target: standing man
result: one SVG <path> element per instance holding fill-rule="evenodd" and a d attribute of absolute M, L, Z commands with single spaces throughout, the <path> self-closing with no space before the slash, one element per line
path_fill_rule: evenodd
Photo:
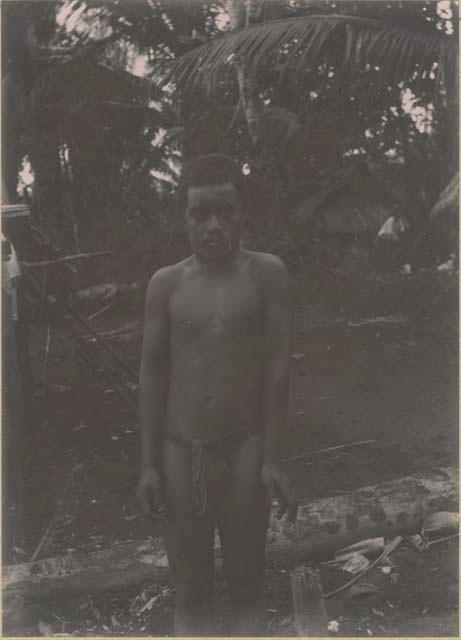
<path fill-rule="evenodd" d="M 166 546 L 176 589 L 175 632 L 178 636 L 211 634 L 211 604 L 214 570 L 214 535 L 218 528 L 223 554 L 223 566 L 234 611 L 232 635 L 261 635 L 263 618 L 262 597 L 265 543 L 271 499 L 279 499 L 279 514 L 295 519 L 296 505 L 290 483 L 279 463 L 280 439 L 287 417 L 291 331 L 288 276 L 284 264 L 274 255 L 244 250 L 240 245 L 245 213 L 245 193 L 241 169 L 230 157 L 214 154 L 197 158 L 185 167 L 178 189 L 178 206 L 184 214 L 193 255 L 176 264 L 161 269 L 153 275 L 147 290 L 140 382 L 140 423 L 142 458 L 138 494 L 144 513 L 166 507 Z"/>

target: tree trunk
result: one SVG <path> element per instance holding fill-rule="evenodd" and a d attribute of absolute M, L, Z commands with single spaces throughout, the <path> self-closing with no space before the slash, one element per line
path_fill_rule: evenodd
<path fill-rule="evenodd" d="M 261 137 L 261 121 L 259 104 L 259 99 L 257 95 L 254 76 L 248 75 L 245 70 L 244 62 L 237 62 L 237 77 L 239 89 L 239 94 L 244 113 L 249 135 L 253 146 L 257 145 Z"/>
<path fill-rule="evenodd" d="M 243 60 L 238 60 L 236 64 L 237 75 L 237 79 L 239 90 L 239 99 L 242 106 L 251 142 L 255 147 L 260 140 L 261 130 L 260 107 L 256 91 L 256 85 L 254 77 L 248 74 Z M 250 3 L 243 0 L 227 0 L 226 7 L 229 18 L 229 26 L 230 30 L 236 30 L 248 26 L 251 6 Z"/>
<path fill-rule="evenodd" d="M 301 506 L 296 526 L 272 518 L 267 541 L 268 558 L 301 562 L 328 558 L 337 550 L 355 542 L 375 536 L 395 536 L 420 532 L 425 517 L 430 513 L 458 509 L 458 475 L 454 469 L 448 468 L 361 489 L 348 495 L 317 500 Z M 41 612 L 49 607 L 50 602 L 58 603 L 89 595 L 95 596 L 109 592 L 125 592 L 130 588 L 138 588 L 145 583 L 168 580 L 168 564 L 162 540 L 158 539 L 141 542 L 122 543 L 94 553 L 71 553 L 66 556 L 17 565 L 3 567 L 3 595 L 4 631 L 11 635 L 12 629 L 36 622 Z M 219 560 L 220 551 L 217 547 L 216 554 Z"/>

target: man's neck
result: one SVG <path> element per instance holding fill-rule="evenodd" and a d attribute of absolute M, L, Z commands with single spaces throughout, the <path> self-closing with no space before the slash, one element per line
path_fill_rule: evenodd
<path fill-rule="evenodd" d="M 194 254 L 195 261 L 200 270 L 209 275 L 216 275 L 223 274 L 229 271 L 233 268 L 240 257 L 241 253 L 241 247 L 239 246 L 236 250 L 217 260 L 205 260 L 196 254 Z"/>

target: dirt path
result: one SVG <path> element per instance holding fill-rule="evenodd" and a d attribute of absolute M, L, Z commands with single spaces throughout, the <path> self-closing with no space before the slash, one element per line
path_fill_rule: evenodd
<path fill-rule="evenodd" d="M 457 386 L 458 346 L 456 311 L 443 309 L 437 301 L 423 313 L 407 314 L 412 305 L 393 300 L 394 309 L 377 310 L 371 298 L 344 309 L 339 296 L 326 315 L 302 300 L 297 309 L 289 428 L 283 450 L 284 457 L 360 440 L 376 440 L 369 445 L 309 456 L 287 465 L 300 498 L 327 496 L 439 466 L 457 464 L 458 390 Z M 116 398 L 77 361 L 65 338 L 53 334 L 46 385 L 35 395 L 34 451 L 28 470 L 29 497 L 25 517 L 26 527 L 15 543 L 20 550 L 16 562 L 31 556 L 50 518 L 55 514 L 55 529 L 44 555 L 76 547 L 95 549 L 114 541 L 140 538 L 157 533 L 141 518 L 133 518 L 139 510 L 134 495 L 137 476 L 137 438 L 135 420 L 120 405 Z M 341 635 L 371 634 L 390 635 L 453 635 L 456 625 L 457 579 L 453 571 L 457 545 L 451 544 L 428 556 L 400 552 L 402 567 L 399 573 L 408 583 L 380 585 L 380 593 L 362 605 L 339 599 L 331 607 L 331 617 L 340 620 Z M 275 635 L 292 635 L 287 569 L 269 568 L 268 598 L 274 600 L 271 633 Z M 41 376 L 46 332 L 44 328 L 33 333 L 34 372 L 36 381 Z M 140 346 L 140 333 L 135 331 L 117 343 L 136 368 Z M 168 632 L 168 597 L 156 613 L 155 633 Z M 133 318 L 113 317 L 99 321 L 98 328 L 111 328 L 123 322 L 139 321 L 139 314 Z M 385 611 L 385 616 L 370 613 L 373 608 Z"/>

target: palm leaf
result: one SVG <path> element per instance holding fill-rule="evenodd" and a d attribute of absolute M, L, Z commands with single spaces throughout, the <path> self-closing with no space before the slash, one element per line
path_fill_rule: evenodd
<path fill-rule="evenodd" d="M 173 81 L 177 88 L 185 92 L 201 87 L 209 91 L 225 78 L 232 68 L 235 61 L 243 61 L 249 74 L 256 73 L 277 61 L 286 70 L 291 68 L 298 73 L 305 74 L 316 69 L 315 65 L 327 58 L 333 47 L 342 47 L 343 70 L 358 70 L 368 63 L 382 68 L 382 81 L 395 83 L 407 80 L 412 74 L 419 78 L 424 71 L 429 72 L 436 61 L 439 68 L 443 65 L 451 70 L 455 70 L 456 50 L 455 38 L 436 32 L 419 31 L 371 18 L 331 14 L 323 14 L 269 21 L 227 33 L 202 46 L 196 48 L 174 61 L 166 74 L 160 70 L 154 77 L 155 81 L 168 82 Z"/>
<path fill-rule="evenodd" d="M 303 152 L 308 129 L 300 121 L 296 114 L 282 107 L 266 107 L 262 114 L 262 120 L 265 131 L 265 139 L 270 143 L 276 147 L 281 155 L 299 155 Z"/>

